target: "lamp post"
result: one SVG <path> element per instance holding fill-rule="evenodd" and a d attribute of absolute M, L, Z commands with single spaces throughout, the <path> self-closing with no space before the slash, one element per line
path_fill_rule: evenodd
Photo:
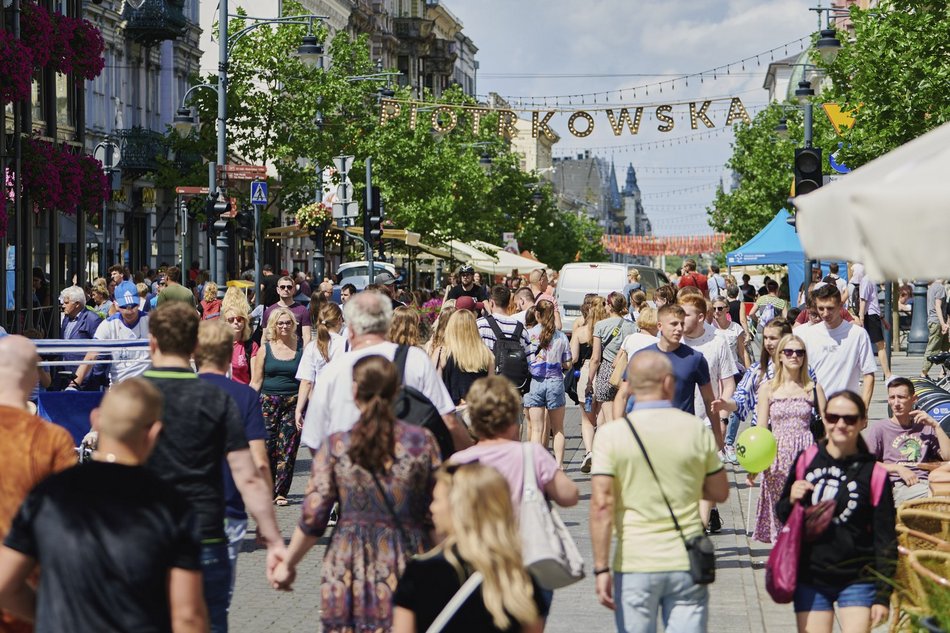
<path fill-rule="evenodd" d="M 108 222 L 107 211 L 107 201 L 103 198 L 101 223 L 102 235 L 102 243 L 99 258 L 99 277 L 107 277 L 107 271 L 111 260 L 109 247 L 112 240 L 112 225 Z M 112 190 L 112 182 L 114 167 L 118 162 L 115 155 L 121 151 L 118 145 L 112 141 L 106 140 L 97 144 L 93 151 L 94 158 L 101 148 L 103 155 L 102 164 L 108 180 L 110 190 Z M 85 226 L 77 226 L 77 244 L 85 238 Z M 81 265 L 84 271 L 87 263 L 81 260 Z"/>
<path fill-rule="evenodd" d="M 226 173 L 227 159 L 227 93 L 229 52 L 242 36 L 262 26 L 273 24 L 289 24 L 304 25 L 308 27 L 307 33 L 302 39 L 297 54 L 301 61 L 312 68 L 322 59 L 323 50 L 313 32 L 313 22 L 327 20 L 327 16 L 310 15 L 282 16 L 274 18 L 268 18 L 228 14 L 228 0 L 219 0 L 219 57 L 217 86 L 202 84 L 194 86 L 186 92 L 174 119 L 174 126 L 180 135 L 187 136 L 195 123 L 194 118 L 185 101 L 193 90 L 202 87 L 213 89 L 217 94 L 217 139 L 216 162 Z M 227 220 L 220 220 L 214 224 L 218 230 L 216 242 L 210 245 L 210 257 L 212 277 L 216 283 L 222 296 L 226 285 L 226 265 L 220 265 L 227 260 L 221 256 L 227 250 L 227 240 L 223 230 Z M 215 164 L 209 165 L 209 195 L 225 195 L 225 187 L 217 187 Z M 233 17 L 253 22 L 231 35 L 228 30 L 228 19 Z"/>

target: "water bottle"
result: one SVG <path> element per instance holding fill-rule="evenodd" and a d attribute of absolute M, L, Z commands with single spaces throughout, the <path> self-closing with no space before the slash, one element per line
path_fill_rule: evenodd
<path fill-rule="evenodd" d="M 584 410 L 589 413 L 592 411 L 593 396 L 592 393 L 587 393 L 584 404 Z"/>

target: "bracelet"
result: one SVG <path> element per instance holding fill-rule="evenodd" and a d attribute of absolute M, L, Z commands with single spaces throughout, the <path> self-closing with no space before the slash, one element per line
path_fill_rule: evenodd
<path fill-rule="evenodd" d="M 611 568 L 607 567 L 603 567 L 605 568 L 596 569 L 592 570 L 595 577 L 605 573 L 609 573 Z"/>

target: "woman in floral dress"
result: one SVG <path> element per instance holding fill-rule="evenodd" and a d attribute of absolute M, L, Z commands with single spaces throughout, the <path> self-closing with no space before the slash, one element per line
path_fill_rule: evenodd
<path fill-rule="evenodd" d="M 775 504 L 780 499 L 788 474 L 797 455 L 815 441 L 809 427 L 817 403 L 818 411 L 824 411 L 825 394 L 809 375 L 805 346 L 802 340 L 794 335 L 785 335 L 776 348 L 773 359 L 775 370 L 774 378 L 762 384 L 758 394 L 757 417 L 760 423 L 767 421 L 777 442 L 777 456 L 772 465 L 764 472 L 758 502 L 756 523 L 752 538 L 765 543 L 774 543 L 782 526 L 775 512 Z M 750 479 L 754 479 L 755 474 L 750 474 Z"/>
<path fill-rule="evenodd" d="M 340 518 L 322 563 L 321 618 L 323 632 L 388 631 L 392 628 L 393 593 L 409 559 L 431 547 L 429 507 L 435 472 L 441 462 L 435 438 L 425 429 L 396 420 L 390 406 L 401 384 L 395 364 L 380 356 L 369 356 L 358 360 L 353 369 L 354 395 L 362 416 L 350 432 L 332 434 L 315 455 L 300 522 L 293 535 L 285 560 L 273 572 L 274 587 L 287 590 L 295 577 L 297 565 L 324 532 L 334 503 L 340 503 Z"/>

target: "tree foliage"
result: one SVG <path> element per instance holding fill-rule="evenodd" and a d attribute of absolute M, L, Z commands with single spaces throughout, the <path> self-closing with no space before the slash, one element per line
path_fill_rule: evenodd
<path fill-rule="evenodd" d="M 239 38 L 229 54 L 228 117 L 228 152 L 255 164 L 272 164 L 280 177 L 271 185 L 270 209 L 294 210 L 312 199 L 317 187 L 317 166 L 331 166 L 333 156 L 350 154 L 356 157 L 350 174 L 356 200 L 363 199 L 365 158 L 372 157 L 374 186 L 380 188 L 388 218 L 393 225 L 422 234 L 425 241 L 478 240 L 499 244 L 502 232 L 513 231 L 522 245 L 548 264 L 556 267 L 577 254 L 601 256 L 600 229 L 590 222 L 559 212 L 547 187 L 536 174 L 523 173 L 507 142 L 496 134 L 497 114 L 483 116 L 481 133 L 475 136 L 466 110 L 459 108 L 459 123 L 451 133 L 437 134 L 430 129 L 431 109 L 420 108 L 416 129 L 409 129 L 408 114 L 380 125 L 378 90 L 387 84 L 371 61 L 365 35 L 354 40 L 342 31 L 327 43 L 323 68 L 308 68 L 293 55 L 307 29 L 302 24 L 258 27 Z M 205 124 L 184 146 L 209 158 L 215 155 L 217 96 L 214 91 L 198 89 L 192 100 Z M 454 86 L 435 99 L 427 93 L 420 96 L 423 101 L 459 105 L 477 105 Z M 198 169 L 187 173 L 166 164 L 163 177 L 204 182 Z M 284 0 L 285 16 L 308 13 L 298 2 Z M 232 35 L 251 23 L 238 17 L 228 24 Z M 397 88 L 395 99 L 410 100 L 409 88 Z M 210 75 L 203 81 L 216 86 L 216 76 Z M 327 38 L 322 29 L 317 38 Z M 487 170 L 484 157 L 491 159 Z"/>

